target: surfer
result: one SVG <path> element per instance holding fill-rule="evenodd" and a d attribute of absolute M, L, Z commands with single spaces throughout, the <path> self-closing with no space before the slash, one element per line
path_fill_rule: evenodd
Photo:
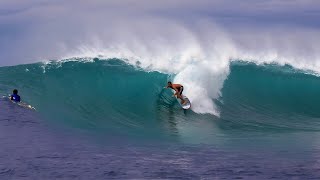
<path fill-rule="evenodd" d="M 177 96 L 177 98 L 181 99 L 181 104 L 185 104 L 185 101 L 182 96 L 183 88 L 184 87 L 180 84 L 171 84 L 173 83 L 169 81 L 167 86 L 164 88 L 170 88 L 174 90 L 175 90 L 175 94 L 172 96 Z"/>
<path fill-rule="evenodd" d="M 19 90 L 15 89 L 14 88 L 13 93 L 14 94 L 10 95 L 10 100 L 14 101 L 15 102 L 20 102 L 20 98 L 21 99 L 19 95 L 18 96 L 18 91 Z"/>

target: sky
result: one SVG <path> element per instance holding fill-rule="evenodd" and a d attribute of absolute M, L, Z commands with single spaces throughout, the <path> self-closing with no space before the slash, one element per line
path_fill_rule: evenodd
<path fill-rule="evenodd" d="M 160 54 L 159 49 L 169 47 L 178 51 L 184 51 L 185 43 L 198 43 L 207 52 L 211 48 L 227 42 L 232 45 L 228 46 L 236 49 L 237 53 L 231 53 L 230 57 L 239 58 L 246 52 L 247 56 L 255 58 L 257 54 L 271 54 L 275 52 L 279 57 L 297 57 L 305 59 L 313 59 L 309 61 L 319 65 L 320 39 L 320 1 L 316 0 L 195 0 L 163 0 L 159 1 L 141 0 L 54 0 L 18 0 L 0 0 L 0 66 L 5 66 L 36 62 L 53 59 L 62 59 L 66 57 L 79 56 L 83 51 L 100 52 L 105 49 L 110 49 L 121 46 L 131 50 L 142 46 L 149 56 L 156 56 Z M 219 49 L 227 47 L 223 46 Z"/>

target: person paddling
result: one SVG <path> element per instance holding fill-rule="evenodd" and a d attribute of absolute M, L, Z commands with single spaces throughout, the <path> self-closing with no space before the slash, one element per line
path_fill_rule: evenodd
<path fill-rule="evenodd" d="M 14 94 L 10 95 L 10 100 L 11 100 L 15 102 L 20 102 L 21 100 L 20 96 L 18 95 L 18 91 L 19 90 L 15 89 L 14 88 L 13 93 Z"/>

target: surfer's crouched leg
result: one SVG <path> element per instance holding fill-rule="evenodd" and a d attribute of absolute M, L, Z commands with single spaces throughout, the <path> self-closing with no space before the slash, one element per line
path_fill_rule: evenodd
<path fill-rule="evenodd" d="M 182 95 L 179 95 L 179 99 L 181 99 L 181 104 L 183 105 L 187 102 L 183 99 Z"/>

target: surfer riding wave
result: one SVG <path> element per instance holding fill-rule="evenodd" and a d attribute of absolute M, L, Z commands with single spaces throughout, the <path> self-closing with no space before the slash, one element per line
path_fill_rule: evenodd
<path fill-rule="evenodd" d="M 181 99 L 181 103 L 182 105 L 186 103 L 186 102 L 183 97 L 182 94 L 184 88 L 183 87 L 181 84 L 171 84 L 173 83 L 169 81 L 166 87 L 164 88 L 170 88 L 174 90 L 175 90 L 175 94 L 172 96 L 177 96 L 177 98 Z"/>

